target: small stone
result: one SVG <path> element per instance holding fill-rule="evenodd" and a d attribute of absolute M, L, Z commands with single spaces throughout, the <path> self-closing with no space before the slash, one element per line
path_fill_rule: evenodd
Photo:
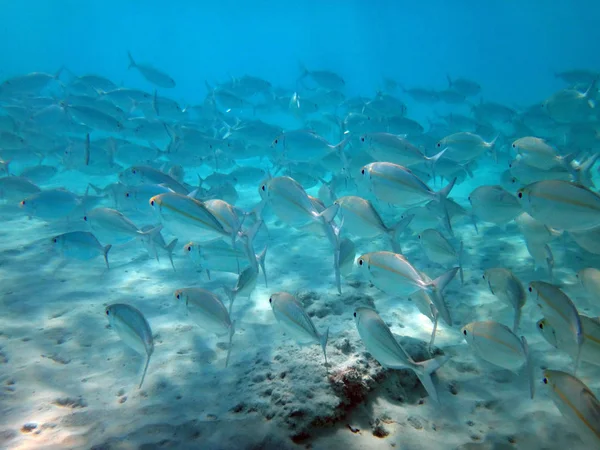
<path fill-rule="evenodd" d="M 126 402 L 127 400 L 127 396 L 121 396 L 119 399 L 119 403 L 122 404 Z"/>
<path fill-rule="evenodd" d="M 21 431 L 23 433 L 29 433 L 36 429 L 37 428 L 37 424 L 35 423 L 27 423 L 22 426 Z"/>

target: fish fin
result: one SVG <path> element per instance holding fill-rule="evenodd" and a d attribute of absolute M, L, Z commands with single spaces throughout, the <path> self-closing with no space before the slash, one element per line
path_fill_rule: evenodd
<path fill-rule="evenodd" d="M 148 367 L 152 353 L 151 353 L 147 355 L 147 357 L 144 368 L 142 376 L 138 389 L 141 389 L 142 386 L 145 378 Z"/>
<path fill-rule="evenodd" d="M 155 89 L 152 102 L 153 109 L 155 112 L 157 117 L 161 115 L 160 114 L 158 104 L 158 94 L 156 89 Z M 168 130 L 165 124 L 165 128 Z"/>
<path fill-rule="evenodd" d="M 231 314 L 231 312 L 232 306 L 236 296 L 236 291 L 225 286 L 223 286 L 223 289 L 230 301 L 229 304 L 228 313 Z"/>
<path fill-rule="evenodd" d="M 229 360 L 232 347 L 232 339 L 235 332 L 235 321 L 232 321 L 230 327 L 229 334 L 229 338 L 228 349 L 226 358 L 225 367 L 228 367 Z"/>
<path fill-rule="evenodd" d="M 129 61 L 128 69 L 133 68 L 131 67 L 136 67 L 136 64 L 130 52 L 130 51 L 127 52 Z"/>
<path fill-rule="evenodd" d="M 437 391 L 431 375 L 450 359 L 449 355 L 444 357 L 434 358 L 418 363 L 416 368 L 415 372 L 421 382 L 431 398 L 436 402 L 439 403 L 439 399 Z"/>
<path fill-rule="evenodd" d="M 479 235 L 477 223 L 477 218 L 475 214 L 471 214 L 470 217 L 471 215 L 473 225 L 477 235 L 478 233 Z"/>
<path fill-rule="evenodd" d="M 406 231 L 407 228 L 414 217 L 414 214 L 409 214 L 404 217 L 392 228 L 388 230 L 388 234 L 390 238 L 394 252 L 402 254 L 401 246 L 398 241 L 399 235 Z"/>
<path fill-rule="evenodd" d="M 90 161 L 90 135 L 88 132 L 86 135 L 84 153 L 84 163 L 87 167 L 88 166 Z"/>
<path fill-rule="evenodd" d="M 107 268 L 108 269 L 110 269 L 108 258 L 108 253 L 112 246 L 113 245 L 109 244 L 105 246 L 103 250 L 103 254 Z"/>
<path fill-rule="evenodd" d="M 329 223 L 333 221 L 339 210 L 339 205 L 335 204 L 334 204 L 317 215 L 325 220 L 325 222 Z"/>
<path fill-rule="evenodd" d="M 521 318 L 522 310 L 521 308 L 515 308 L 515 312 L 513 324 L 513 333 L 517 334 L 519 327 Z"/>
<path fill-rule="evenodd" d="M 268 287 L 267 275 L 265 267 L 265 262 L 268 246 L 269 245 L 265 245 L 265 247 L 261 253 L 257 256 L 257 260 L 260 267 L 263 273 L 265 282 L 265 287 Z"/>
<path fill-rule="evenodd" d="M 464 277 L 463 264 L 464 246 L 463 242 L 461 239 L 460 245 L 458 258 L 459 270 L 460 279 L 461 281 L 461 285 L 464 285 Z"/>
<path fill-rule="evenodd" d="M 451 222 L 446 202 L 447 197 L 454 186 L 457 180 L 456 176 L 451 182 L 442 189 L 436 193 L 436 197 L 437 201 L 441 203 L 443 210 L 444 215 L 443 216 L 443 221 L 446 228 L 452 237 L 454 234 L 452 227 Z"/>
<path fill-rule="evenodd" d="M 528 380 L 530 391 L 530 397 L 533 401 L 535 394 L 534 368 L 532 359 L 530 353 L 528 344 L 526 338 L 523 336 L 521 336 L 522 345 L 526 358 L 526 367 Z"/>
<path fill-rule="evenodd" d="M 321 334 L 319 338 L 321 346 L 322 347 L 325 359 L 325 365 L 328 365 L 327 358 L 326 350 L 326 346 L 328 341 L 329 331 L 329 327 L 328 327 L 323 334 Z"/>
<path fill-rule="evenodd" d="M 432 174 L 433 181 L 435 184 L 435 165 L 447 150 L 447 148 L 445 148 L 438 153 L 431 157 L 429 157 L 425 156 L 425 159 L 430 170 Z"/>
<path fill-rule="evenodd" d="M 451 88 L 452 88 L 452 82 L 451 78 L 449 74 L 446 74 L 446 76 L 448 83 L 448 87 Z"/>
<path fill-rule="evenodd" d="M 173 270 L 175 270 L 175 267 L 173 261 L 173 253 L 176 245 L 178 241 L 178 238 L 175 238 L 167 245 L 165 249 L 167 250 L 168 254 Z"/>
<path fill-rule="evenodd" d="M 207 277 L 210 282 L 211 278 L 210 269 L 206 269 Z"/>
<path fill-rule="evenodd" d="M 434 304 L 430 304 L 430 307 L 431 313 L 434 319 L 432 332 L 429 344 L 429 349 L 430 355 L 433 348 L 434 343 L 439 320 L 439 314 Z"/>
<path fill-rule="evenodd" d="M 441 293 L 452 280 L 460 268 L 458 267 L 454 267 L 443 274 L 431 282 L 435 287 L 437 291 Z"/>

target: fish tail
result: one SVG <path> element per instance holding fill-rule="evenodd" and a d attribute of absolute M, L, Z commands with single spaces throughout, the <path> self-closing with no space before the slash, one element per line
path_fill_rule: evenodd
<path fill-rule="evenodd" d="M 325 364 L 327 365 L 328 364 L 326 350 L 326 346 L 328 341 L 329 331 L 329 326 L 325 331 L 319 338 L 321 346 L 322 347 L 325 359 Z"/>
<path fill-rule="evenodd" d="M 136 67 L 136 64 L 129 50 L 127 53 L 128 54 L 129 64 L 128 69 L 133 68 L 131 67 Z"/>
<path fill-rule="evenodd" d="M 151 356 L 151 352 L 150 354 L 148 354 L 145 365 L 140 383 L 138 389 L 141 389 L 142 386 L 145 378 L 148 367 L 150 360 Z"/>
<path fill-rule="evenodd" d="M 532 359 L 530 353 L 528 344 L 526 338 L 523 336 L 521 336 L 522 343 L 524 352 L 526 357 L 526 368 L 530 391 L 530 395 L 531 399 L 534 399 L 535 391 L 534 371 L 534 367 Z"/>
<path fill-rule="evenodd" d="M 173 261 L 173 253 L 176 245 L 178 241 L 178 238 L 176 238 L 172 240 L 171 243 L 166 246 L 166 251 L 167 249 L 169 259 L 171 263 L 173 270 L 175 270 L 175 267 Z"/>
<path fill-rule="evenodd" d="M 401 245 L 400 247 L 399 238 L 400 234 L 404 233 L 410 223 L 414 217 L 413 213 L 404 217 L 395 225 L 391 228 L 388 232 L 394 252 L 402 254 Z"/>
<path fill-rule="evenodd" d="M 439 399 L 437 391 L 431 375 L 437 371 L 450 357 L 446 356 L 447 357 L 434 358 L 418 363 L 415 369 L 416 374 L 431 398 L 439 404 Z"/>
<path fill-rule="evenodd" d="M 103 250 L 103 254 L 107 268 L 108 269 L 110 269 L 108 258 L 108 253 L 112 246 L 113 245 L 109 244 L 105 246 Z"/>
<path fill-rule="evenodd" d="M 226 358 L 225 367 L 228 367 L 229 360 L 232 347 L 232 339 L 235 332 L 235 321 L 232 321 L 230 327 L 229 334 L 229 338 L 228 349 Z"/>

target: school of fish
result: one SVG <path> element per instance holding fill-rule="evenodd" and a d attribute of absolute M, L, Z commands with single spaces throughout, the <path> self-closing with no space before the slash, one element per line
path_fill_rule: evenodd
<path fill-rule="evenodd" d="M 236 307 L 249 300 L 258 282 L 277 287 L 281 283 L 269 276 L 269 229 L 276 221 L 286 227 L 289 240 L 300 239 L 301 233 L 315 235 L 328 249 L 330 272 L 315 274 L 342 295 L 348 277 L 359 277 L 398 302 L 410 301 L 433 323 L 429 349 L 433 352 L 439 317 L 451 332 L 462 335 L 470 352 L 491 364 L 523 376 L 532 399 L 542 387 L 584 442 L 600 448 L 600 401 L 577 375 L 587 363 L 600 367 L 600 319 L 582 314 L 583 304 L 571 293 L 580 288 L 592 304 L 600 294 L 600 269 L 585 264 L 589 255 L 600 255 L 600 198 L 595 183 L 600 143 L 599 73 L 576 69 L 556 74 L 565 87 L 533 105 L 517 107 L 486 101 L 483 87 L 473 80 L 448 77 L 446 88 L 439 90 L 423 86 L 407 87 L 387 78 L 371 97 L 348 97 L 344 77 L 333 71 L 301 67 L 298 77 L 286 88 L 247 74 L 217 84 L 207 83 L 204 103 L 186 106 L 168 96 L 176 81 L 164 71 L 128 55 L 124 60 L 153 91 L 124 87 L 99 74 L 76 75 L 63 68 L 56 73 L 28 73 L 0 82 L 0 199 L 31 219 L 65 225 L 62 233 L 46 238 L 54 251 L 68 262 L 91 268 L 97 261 L 111 271 L 111 254 L 125 244 L 136 242 L 155 259 L 166 255 L 174 271 L 180 263 L 203 271 L 209 279 L 215 271 L 236 274 L 235 286 L 224 286 L 221 295 L 201 288 L 200 278 L 185 286 L 172 286 L 174 303 L 180 303 L 203 332 L 227 338 L 226 367 L 235 357 Z M 432 373 L 443 370 L 449 355 L 415 362 L 385 324 L 390 311 L 360 307 L 351 312 L 364 349 L 385 368 L 414 370 L 432 401 L 440 401 Z M 522 279 L 513 267 L 469 267 L 469 253 L 479 252 L 464 240 L 467 227 L 480 234 L 482 227 L 521 236 L 522 250 L 535 268 L 535 279 Z M 302 345 L 320 344 L 327 367 L 329 329 L 317 329 L 296 295 L 274 288 L 267 300 L 282 331 Z M 104 315 L 123 342 L 144 357 L 140 386 L 152 375 L 153 335 L 142 309 L 122 302 L 105 306 Z M 473 282 L 473 277 L 511 312 L 511 320 L 501 323 L 492 317 L 470 322 L 454 312 L 453 295 L 445 295 L 447 285 Z M 559 351 L 573 359 L 570 372 L 546 367 L 542 376 L 522 331 L 537 329 L 547 342 L 545 352 Z M 430 117 L 428 126 L 412 119 L 407 102 L 431 108 L 439 104 L 465 112 Z M 577 243 L 576 265 L 557 267 L 553 254 L 567 239 Z M 452 200 L 453 190 L 464 183 L 475 186 L 465 201 Z M 88 180 L 59 185 L 53 180 L 65 173 L 74 174 L 66 180 Z M 537 316 L 521 314 L 526 303 L 536 305 Z M 565 282 L 570 273 L 581 286 Z M 267 244 L 256 249 L 259 233 Z"/>

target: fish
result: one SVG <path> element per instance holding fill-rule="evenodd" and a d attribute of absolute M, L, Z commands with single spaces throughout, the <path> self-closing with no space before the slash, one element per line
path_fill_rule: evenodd
<path fill-rule="evenodd" d="M 478 135 L 470 132 L 459 132 L 447 136 L 437 142 L 436 146 L 439 151 L 445 151 L 443 156 L 456 162 L 466 164 L 476 159 L 486 152 L 493 152 L 497 161 L 497 156 L 495 147 L 496 139 L 488 142 Z"/>
<path fill-rule="evenodd" d="M 138 389 L 141 389 L 146 375 L 150 360 L 154 350 L 154 346 L 153 335 L 149 323 L 141 312 L 136 308 L 128 304 L 116 303 L 108 306 L 105 311 L 111 328 L 115 330 L 123 342 L 138 353 L 146 356 L 146 360 Z"/>
<path fill-rule="evenodd" d="M 93 234 L 89 232 L 79 231 L 68 232 L 55 236 L 51 239 L 52 243 L 60 252 L 64 257 L 82 260 L 89 260 L 101 255 L 104 257 L 107 269 L 109 269 L 108 253 L 112 246 L 111 244 L 103 246 Z"/>
<path fill-rule="evenodd" d="M 69 216 L 74 213 L 77 208 L 83 205 L 83 200 L 77 195 L 65 189 L 49 189 L 40 191 L 22 200 L 19 204 L 20 208 L 29 216 L 33 216 L 48 221 L 55 220 Z"/>
<path fill-rule="evenodd" d="M 516 139 L 512 144 L 512 148 L 516 150 L 523 160 L 527 165 L 538 169 L 545 170 L 553 169 L 555 167 L 561 167 L 568 166 L 568 161 L 565 157 L 561 156 L 555 148 L 550 145 L 543 139 L 531 136 Z"/>
<path fill-rule="evenodd" d="M 581 314 L 579 315 L 583 330 L 583 340 L 580 356 L 581 360 L 600 367 L 600 319 L 597 317 L 589 317 Z M 561 328 L 554 328 L 546 318 L 542 318 L 536 324 L 537 330 L 549 344 L 561 351 L 566 352 L 574 361 L 577 357 L 577 354 L 579 350 L 577 346 L 573 344 L 571 337 Z"/>
<path fill-rule="evenodd" d="M 128 52 L 129 64 L 128 69 L 134 68 L 137 69 L 140 74 L 149 82 L 159 87 L 166 88 L 174 88 L 176 85 L 175 81 L 167 74 L 147 64 L 140 64 L 136 63 L 132 56 L 130 52 Z"/>
<path fill-rule="evenodd" d="M 542 384 L 550 397 L 562 415 L 571 424 L 576 427 L 577 432 L 584 442 L 595 447 L 600 446 L 600 402 L 590 389 L 580 380 L 574 376 L 562 371 L 546 369 L 542 380 Z"/>
<path fill-rule="evenodd" d="M 559 330 L 560 335 L 569 336 L 570 341 L 577 349 L 577 354 L 575 360 L 575 373 L 579 364 L 584 335 L 583 328 L 579 314 L 575 306 L 572 301 L 564 292 L 554 285 L 541 281 L 534 281 L 529 284 L 528 292 L 536 294 L 536 302 L 547 320 L 554 329 Z"/>
<path fill-rule="evenodd" d="M 345 82 L 343 78 L 339 75 L 333 72 L 326 70 L 309 70 L 300 63 L 300 70 L 301 74 L 297 81 L 301 81 L 307 78 L 309 78 L 318 85 L 326 89 L 333 90 L 343 90 L 345 86 Z"/>
<path fill-rule="evenodd" d="M 318 342 L 322 348 L 325 360 L 325 365 L 328 365 L 326 348 L 329 335 L 329 327 L 322 334 L 318 332 L 312 321 L 297 298 L 286 292 L 274 292 L 269 298 L 269 302 L 276 320 L 287 334 L 302 345 Z"/>
<path fill-rule="evenodd" d="M 433 170 L 437 161 L 445 152 L 445 149 L 431 157 L 426 156 L 419 148 L 414 145 L 404 137 L 388 133 L 367 133 L 359 137 L 361 143 L 365 146 L 367 152 L 377 161 L 383 161 L 401 165 L 407 167 L 418 164 L 426 164 Z"/>
<path fill-rule="evenodd" d="M 520 280 L 514 274 L 511 270 L 504 268 L 499 267 L 487 269 L 483 274 L 483 278 L 487 283 L 491 293 L 506 304 L 510 306 L 514 309 L 514 318 L 512 332 L 517 333 L 520 323 L 522 309 L 526 302 L 527 298 L 526 290 Z"/>
<path fill-rule="evenodd" d="M 586 292 L 588 296 L 595 299 L 599 296 L 600 292 L 600 270 L 595 268 L 589 267 L 581 270 L 576 274 L 576 276 L 580 284 Z"/>
<path fill-rule="evenodd" d="M 95 236 L 103 241 L 115 244 L 122 244 L 137 238 L 142 240 L 152 246 L 156 235 L 160 233 L 162 226 L 156 227 L 152 227 L 147 231 L 143 231 L 139 228 L 128 218 L 123 214 L 117 210 L 110 208 L 98 207 L 87 212 L 83 219 L 93 232 Z"/>
<path fill-rule="evenodd" d="M 527 185 L 517 191 L 517 197 L 524 211 L 540 222 L 549 227 L 569 231 L 588 231 L 600 226 L 600 195 L 581 185 L 561 180 L 544 180 Z"/>
<path fill-rule="evenodd" d="M 401 253 L 400 243 L 398 239 L 401 233 L 405 231 L 413 216 L 408 215 L 391 227 L 387 227 L 374 207 L 371 202 L 363 198 L 355 196 L 345 196 L 336 199 L 333 203 L 340 206 L 338 215 L 342 217 L 344 222 L 344 230 L 358 237 L 365 238 L 373 238 L 382 235 L 386 235 L 389 239 L 394 251 Z"/>
<path fill-rule="evenodd" d="M 442 234 L 436 229 L 429 228 L 424 230 L 417 236 L 428 259 L 443 266 L 453 264 L 458 264 L 461 284 L 464 284 L 464 277 L 462 260 L 463 258 L 463 241 L 460 242 L 460 246 L 458 252 Z"/>
<path fill-rule="evenodd" d="M 410 170 L 405 167 L 396 164 L 384 162 L 378 162 L 369 164 L 360 168 L 361 177 L 363 181 L 375 197 L 382 201 L 406 207 L 415 206 L 433 200 L 443 205 L 446 228 L 450 231 L 452 229 L 445 204 L 446 199 L 454 186 L 456 179 L 453 180 L 441 190 L 437 192 L 434 191 Z"/>
<path fill-rule="evenodd" d="M 180 239 L 187 239 L 210 240 L 221 237 L 231 237 L 230 230 L 225 229 L 223 225 L 213 214 L 204 203 L 188 196 L 174 193 L 168 193 L 160 194 L 150 198 L 149 203 L 156 213 L 164 227 Z"/>
<path fill-rule="evenodd" d="M 291 130 L 283 133 L 275 138 L 272 142 L 271 147 L 282 154 L 286 160 L 297 162 L 311 162 L 321 160 L 331 153 L 337 154 L 342 161 L 344 158 L 343 151 L 348 142 L 347 138 L 334 145 L 330 144 L 326 139 L 311 131 L 305 130 Z"/>
<path fill-rule="evenodd" d="M 441 316 L 448 325 L 452 327 L 452 319 L 447 305 L 442 295 L 443 290 L 452 280 L 460 268 L 454 267 L 434 280 L 426 278 L 402 255 L 385 251 L 362 254 L 357 260 L 357 266 L 377 288 L 391 295 L 408 296 L 419 290 L 427 291 Z"/>
<path fill-rule="evenodd" d="M 439 403 L 439 397 L 431 376 L 436 371 L 449 360 L 448 356 L 431 359 L 421 362 L 415 362 L 397 341 L 389 328 L 376 311 L 369 308 L 361 307 L 354 311 L 355 323 L 361 339 L 367 350 L 383 367 L 397 370 L 406 369 L 413 370 L 421 382 L 428 394 L 434 401 Z"/>
<path fill-rule="evenodd" d="M 530 356 L 527 340 L 523 336 L 520 338 L 512 331 L 504 325 L 495 321 L 482 321 L 478 322 L 472 322 L 463 327 L 461 331 L 466 341 L 474 352 L 481 358 L 495 365 L 506 369 L 518 374 L 519 370 L 525 366 L 530 390 L 530 396 L 533 400 L 535 393 L 535 385 L 533 375 L 534 366 Z"/>
<path fill-rule="evenodd" d="M 238 274 L 250 265 L 241 241 L 237 241 L 234 249 L 230 242 L 219 238 L 205 243 L 190 241 L 183 246 L 183 251 L 200 270 L 206 270 L 209 280 L 211 271 L 220 271 Z"/>
<path fill-rule="evenodd" d="M 477 82 L 464 78 L 455 78 L 453 81 L 450 76 L 451 75 L 447 75 L 448 84 L 450 89 L 454 89 L 461 94 L 467 97 L 471 96 L 475 96 L 479 94 L 481 90 L 481 86 Z"/>
<path fill-rule="evenodd" d="M 201 328 L 218 336 L 228 335 L 229 339 L 228 348 L 225 365 L 227 368 L 229 360 L 232 344 L 232 339 L 235 332 L 235 321 L 231 320 L 230 313 L 225 307 L 220 298 L 213 293 L 207 290 L 199 288 L 183 288 L 176 290 L 173 294 L 176 300 L 184 302 L 188 313 L 191 317 Z"/>
<path fill-rule="evenodd" d="M 522 211 L 521 204 L 516 197 L 497 184 L 492 186 L 480 186 L 471 192 L 468 198 L 472 206 L 474 215 L 481 220 L 499 225 L 503 225 L 515 219 Z"/>

